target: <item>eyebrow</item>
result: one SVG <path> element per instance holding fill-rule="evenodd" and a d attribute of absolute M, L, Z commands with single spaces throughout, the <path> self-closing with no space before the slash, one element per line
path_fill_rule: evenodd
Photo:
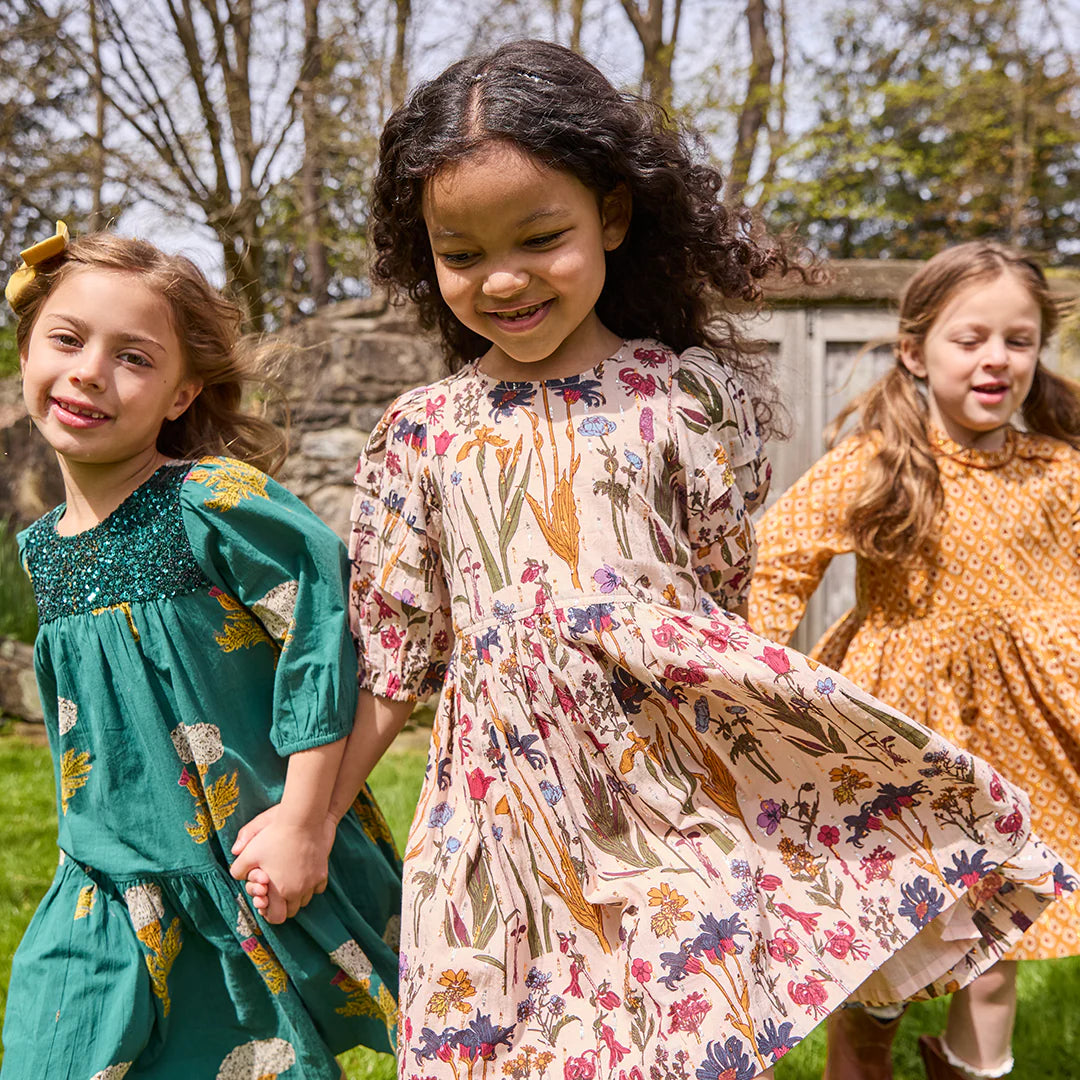
<path fill-rule="evenodd" d="M 515 228 L 520 229 L 544 219 L 565 215 L 568 211 L 566 207 L 555 206 L 539 208 L 516 223 Z M 464 239 L 466 234 L 445 228 L 440 228 L 432 231 L 432 239 Z"/>
<path fill-rule="evenodd" d="M 146 337 L 130 332 L 122 332 L 116 336 L 128 344 L 151 346 L 164 351 L 164 346 L 154 338 Z M 76 316 L 60 312 L 52 312 L 50 316 L 66 321 L 81 332 L 85 332 L 89 327 L 88 323 Z"/>

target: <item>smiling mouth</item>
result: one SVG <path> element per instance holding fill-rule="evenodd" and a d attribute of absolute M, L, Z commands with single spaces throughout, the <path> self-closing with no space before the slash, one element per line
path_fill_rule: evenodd
<path fill-rule="evenodd" d="M 1009 384 L 989 384 L 978 386 L 973 388 L 976 393 L 989 394 L 997 394 L 1005 392 L 1009 389 Z"/>
<path fill-rule="evenodd" d="M 52 398 L 51 403 L 68 413 L 76 416 L 94 420 L 100 420 L 109 419 L 108 415 L 92 408 L 86 405 L 64 399 Z"/>
<path fill-rule="evenodd" d="M 550 300 L 537 303 L 529 306 L 511 310 L 489 311 L 485 312 L 489 317 L 513 323 L 524 321 L 537 313 L 551 303 Z"/>

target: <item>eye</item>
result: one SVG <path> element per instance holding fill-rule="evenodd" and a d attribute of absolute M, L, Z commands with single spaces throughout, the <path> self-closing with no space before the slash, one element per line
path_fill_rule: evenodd
<path fill-rule="evenodd" d="M 448 252 L 438 254 L 438 258 L 445 264 L 454 267 L 461 267 L 467 265 L 476 258 L 476 254 L 471 252 Z"/>
<path fill-rule="evenodd" d="M 121 360 L 130 365 L 141 367 L 152 367 L 151 361 L 145 355 L 135 352 L 124 352 L 119 355 Z"/>
<path fill-rule="evenodd" d="M 532 237 L 525 241 L 525 246 L 537 248 L 542 248 L 554 243 L 565 235 L 569 230 L 563 229 L 555 232 L 538 236 Z"/>
<path fill-rule="evenodd" d="M 1018 349 L 1026 349 L 1031 347 L 1034 343 L 1030 338 L 1024 337 L 1020 337 L 1016 338 L 1010 338 L 1007 343 L 1012 347 Z"/>
<path fill-rule="evenodd" d="M 63 331 L 57 331 L 49 335 L 49 340 L 61 348 L 68 349 L 78 348 L 81 344 L 80 340 L 74 335 L 69 332 Z"/>

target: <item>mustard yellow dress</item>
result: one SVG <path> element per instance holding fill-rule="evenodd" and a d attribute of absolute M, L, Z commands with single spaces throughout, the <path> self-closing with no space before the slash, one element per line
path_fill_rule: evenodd
<path fill-rule="evenodd" d="M 966 449 L 935 432 L 933 439 L 945 500 L 935 537 L 900 564 L 857 558 L 855 606 L 824 635 L 812 654 L 861 687 L 990 763 L 1030 795 L 1034 827 L 1047 844 L 1075 866 L 1080 857 L 1080 453 L 1061 441 L 1008 429 L 1004 448 L 992 453 Z M 854 550 L 844 522 L 875 449 L 857 436 L 830 451 L 767 511 L 760 524 L 758 563 L 751 590 L 750 621 L 756 632 L 781 642 L 791 638 L 832 557 Z M 1008 956 L 1015 959 L 1046 959 L 1080 954 L 1080 891 L 1050 907 Z"/>

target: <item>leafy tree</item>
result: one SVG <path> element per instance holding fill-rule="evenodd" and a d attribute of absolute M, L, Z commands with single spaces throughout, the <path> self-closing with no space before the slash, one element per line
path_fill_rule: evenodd
<path fill-rule="evenodd" d="M 831 18 L 834 54 L 816 67 L 818 122 L 796 146 L 765 199 L 774 220 L 795 224 L 833 256 L 928 257 L 944 244 L 981 237 L 994 238 L 1045 253 L 1057 260 L 1076 260 L 1080 237 L 1080 71 L 1059 30 L 1051 6 L 1034 0 L 885 0 L 879 5 L 855 5 Z"/>

